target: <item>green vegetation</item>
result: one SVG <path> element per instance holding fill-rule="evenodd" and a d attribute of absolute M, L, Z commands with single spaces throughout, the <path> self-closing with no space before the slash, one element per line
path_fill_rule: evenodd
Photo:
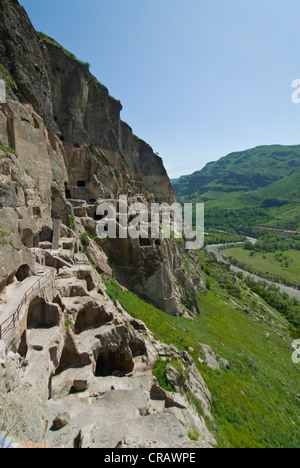
<path fill-rule="evenodd" d="M 15 154 L 13 155 L 18 156 L 16 151 L 9 147 L 10 146 L 5 146 L 0 144 L 0 150 L 7 154 Z"/>
<path fill-rule="evenodd" d="M 225 265 L 217 264 L 205 251 L 198 251 L 198 262 L 206 272 L 205 279 L 210 281 L 210 290 L 207 295 L 198 294 L 198 300 L 202 315 L 192 320 L 182 317 L 171 317 L 140 299 L 132 293 L 124 290 L 114 281 L 105 280 L 110 298 L 118 301 L 132 316 L 145 322 L 157 339 L 169 344 L 173 344 L 181 351 L 193 348 L 192 356 L 212 394 L 212 408 L 215 424 L 211 429 L 221 447 L 299 447 L 300 442 L 299 393 L 297 375 L 300 369 L 292 362 L 290 349 L 288 345 L 293 339 L 290 335 L 289 325 L 281 315 L 271 310 L 267 303 L 256 294 L 242 281 L 226 269 Z M 198 361 L 199 356 L 203 358 L 203 351 L 199 343 L 208 344 L 220 356 L 228 360 L 230 364 L 230 370 L 222 368 L 218 371 L 213 371 Z M 166 389 L 165 369 L 168 364 L 159 360 L 155 365 L 154 372 L 161 385 Z M 193 401 L 200 414 L 202 410 L 200 402 Z M 192 395 L 185 395 L 191 399 Z M 267 341 L 266 334 L 270 335 Z"/>
<path fill-rule="evenodd" d="M 76 56 L 72 53 L 63 48 L 58 42 L 53 39 L 42 32 L 38 31 L 37 32 L 37 33 L 40 38 L 41 39 L 49 44 L 50 44 L 60 49 L 68 56 L 73 59 L 77 61 L 78 60 Z"/>
<path fill-rule="evenodd" d="M 241 246 L 223 250 L 224 255 L 228 257 L 232 263 L 246 270 L 260 275 L 266 278 L 294 287 L 300 288 L 300 251 L 296 250 L 291 250 L 284 252 L 279 251 L 271 252 L 261 252 L 254 250 L 246 250 Z"/>
<path fill-rule="evenodd" d="M 168 382 L 166 378 L 166 372 L 169 367 L 174 367 L 177 372 L 177 383 L 181 389 L 184 387 L 185 382 L 189 381 L 189 376 L 187 372 L 184 368 L 182 361 L 171 361 L 165 360 L 161 358 L 158 358 L 154 365 L 153 370 L 153 374 L 157 379 L 161 387 L 167 391 L 171 392 L 174 391 L 172 387 Z"/>
<path fill-rule="evenodd" d="M 14 250 L 14 246 L 12 242 L 13 241 L 9 241 L 8 238 L 10 235 L 14 233 L 14 229 L 13 228 L 8 231 L 4 230 L 5 229 L 0 229 L 0 246 L 4 246 L 9 244 Z M 0 189 L 0 197 L 1 195 L 1 187 Z"/>
<path fill-rule="evenodd" d="M 10 74 L 2 64 L 0 64 L 0 76 L 6 83 L 10 90 L 16 90 L 17 88 L 16 82 L 13 79 Z"/>
<path fill-rule="evenodd" d="M 73 230 L 75 230 L 76 225 L 75 221 L 75 217 L 73 215 L 69 215 L 69 220 L 70 228 Z"/>
<path fill-rule="evenodd" d="M 276 253 L 277 251 L 281 252 L 285 252 L 289 250 L 296 250 L 300 251 L 300 235 L 295 235 L 292 237 L 285 238 L 281 238 L 278 233 L 268 232 L 263 232 L 259 234 L 258 241 L 254 244 L 248 241 L 244 242 L 244 249 L 247 250 L 266 253 L 268 252 L 272 252 Z"/>
<path fill-rule="evenodd" d="M 198 441 L 200 437 L 200 435 L 198 431 L 194 428 L 191 428 L 189 431 L 188 435 L 190 439 L 190 440 L 194 441 Z"/>
<path fill-rule="evenodd" d="M 274 285 L 270 285 L 263 281 L 256 282 L 253 278 L 249 277 L 245 279 L 246 283 L 253 292 L 258 294 L 272 307 L 278 311 L 287 318 L 290 323 L 297 327 L 297 329 L 292 329 L 291 334 L 296 338 L 300 337 L 300 304 L 296 299 L 292 300 L 286 293 L 282 293 L 279 288 Z"/>
<path fill-rule="evenodd" d="M 43 33 L 38 31 L 37 33 L 40 38 L 41 39 L 49 44 L 50 44 L 58 48 L 64 52 L 64 54 L 81 64 L 85 66 L 89 69 L 90 67 L 90 63 L 88 62 L 84 62 L 80 60 L 72 53 L 67 50 L 63 47 L 56 41 L 52 38 Z"/>
<path fill-rule="evenodd" d="M 212 229 L 207 229 L 207 232 L 205 238 L 205 245 L 220 244 L 232 243 L 236 243 L 245 241 L 245 236 L 237 234 L 233 230 L 223 231 L 215 231 Z"/>
<path fill-rule="evenodd" d="M 14 228 L 10 229 L 10 231 L 5 231 L 7 230 L 0 229 L 0 236 L 2 237 L 6 237 L 14 233 L 14 229 L 12 229 Z"/>
<path fill-rule="evenodd" d="M 161 388 L 165 389 L 167 391 L 172 392 L 173 390 L 172 386 L 166 381 L 166 369 L 168 365 L 169 365 L 167 361 L 163 360 L 162 358 L 158 358 L 154 365 L 153 370 L 153 374 L 157 379 Z"/>
<path fill-rule="evenodd" d="M 300 229 L 300 214 L 298 208 L 300 200 L 300 146 L 286 146 L 275 145 L 271 146 L 263 146 L 242 152 L 233 153 L 215 162 L 209 164 L 203 169 L 191 175 L 180 178 L 174 186 L 176 196 L 180 202 L 204 202 L 206 209 L 205 223 L 207 228 L 229 232 L 233 231 L 239 234 L 256 234 L 255 226 L 264 225 L 275 228 L 295 230 Z"/>
<path fill-rule="evenodd" d="M 89 247 L 90 243 L 90 238 L 88 232 L 85 231 L 81 236 L 81 243 L 84 249 L 87 249 Z"/>
<path fill-rule="evenodd" d="M 3 197 L 7 192 L 7 187 L 2 185 L 0 187 L 0 197 Z"/>
<path fill-rule="evenodd" d="M 263 196 L 264 207 L 277 206 L 283 205 L 283 200 L 275 199 L 279 194 L 283 195 L 295 193 L 295 196 L 300 197 L 296 193 L 295 187 L 289 187 L 289 184 L 285 178 L 290 176 L 296 172 L 298 174 L 300 163 L 300 146 L 288 146 L 272 145 L 270 146 L 263 146 L 241 152 L 232 153 L 216 162 L 209 163 L 205 168 L 191 175 L 180 178 L 175 186 L 177 194 L 182 197 L 187 196 L 191 199 L 191 196 L 207 194 L 208 201 L 212 201 L 217 199 L 216 194 L 220 192 L 226 194 L 236 192 L 246 192 L 260 190 L 259 194 L 268 193 L 268 198 Z M 273 190 L 273 183 L 280 181 L 282 183 Z M 228 203 L 228 200 L 219 200 L 223 205 Z M 269 190 L 265 190 L 267 186 Z M 277 189 L 281 187 L 280 191 Z"/>

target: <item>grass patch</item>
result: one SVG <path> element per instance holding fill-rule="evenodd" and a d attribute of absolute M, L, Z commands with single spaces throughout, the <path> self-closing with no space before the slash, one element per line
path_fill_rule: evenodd
<path fill-rule="evenodd" d="M 0 229 L 0 236 L 2 237 L 6 237 L 14 233 L 14 229 L 13 228 L 9 231 L 5 231 L 7 230 Z"/>
<path fill-rule="evenodd" d="M 9 147 L 10 146 L 5 146 L 0 144 L 0 150 L 7 154 L 13 154 L 17 157 L 18 156 L 16 151 Z"/>
<path fill-rule="evenodd" d="M 69 215 L 69 220 L 70 228 L 74 231 L 76 226 L 75 219 L 76 218 L 72 215 Z"/>
<path fill-rule="evenodd" d="M 169 365 L 167 361 L 163 360 L 162 358 L 158 358 L 155 363 L 153 369 L 153 374 L 157 379 L 159 383 L 160 387 L 167 391 L 172 392 L 173 390 L 172 386 L 167 382 L 166 377 L 166 369 L 168 365 Z"/>
<path fill-rule="evenodd" d="M 67 50 L 63 47 L 56 41 L 52 38 L 48 36 L 42 32 L 37 32 L 37 33 L 40 39 L 41 39 L 47 43 L 52 45 L 58 48 L 63 51 L 65 55 L 83 65 L 89 69 L 91 65 L 90 64 L 89 62 L 84 62 L 80 60 L 72 53 Z"/>
<path fill-rule="evenodd" d="M 190 440 L 194 441 L 198 441 L 200 437 L 200 433 L 194 428 L 190 428 L 188 434 L 188 435 L 190 439 Z"/>
<path fill-rule="evenodd" d="M 245 269 L 272 279 L 276 281 L 282 282 L 288 285 L 300 287 L 300 251 L 296 250 L 290 250 L 283 252 L 279 251 L 271 252 L 260 252 L 253 250 L 246 250 L 242 247 L 236 247 L 234 248 L 224 250 L 223 253 L 235 263 L 245 268 Z"/>
<path fill-rule="evenodd" d="M 89 234 L 85 231 L 81 236 L 81 243 L 83 247 L 85 250 L 89 247 L 90 243 L 90 239 Z"/>
<path fill-rule="evenodd" d="M 6 83 L 10 90 L 16 90 L 17 88 L 16 82 L 13 79 L 10 74 L 2 64 L 0 64 L 0 76 Z"/>

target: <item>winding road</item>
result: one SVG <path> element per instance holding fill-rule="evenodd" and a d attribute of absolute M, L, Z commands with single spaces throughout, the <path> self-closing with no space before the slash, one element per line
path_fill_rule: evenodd
<path fill-rule="evenodd" d="M 233 265 L 231 263 L 228 259 L 223 256 L 222 251 L 223 247 L 229 247 L 233 245 L 237 245 L 236 243 L 234 244 L 218 244 L 210 245 L 206 246 L 207 252 L 212 253 L 216 256 L 217 260 L 230 266 L 231 270 L 237 272 L 242 272 L 245 277 L 251 277 L 258 281 L 264 281 L 268 283 L 268 284 L 272 284 L 278 287 L 282 292 L 286 293 L 293 299 L 295 298 L 300 301 L 300 291 L 294 288 L 286 286 L 280 283 L 270 280 L 264 278 L 258 275 L 247 271 Z M 257 239 L 249 238 L 247 239 L 254 243 L 255 243 Z"/>

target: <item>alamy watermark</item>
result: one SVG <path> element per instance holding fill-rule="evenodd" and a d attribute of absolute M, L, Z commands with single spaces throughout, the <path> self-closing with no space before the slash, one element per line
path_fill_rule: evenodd
<path fill-rule="evenodd" d="M 113 239 L 125 239 L 129 237 L 133 239 L 151 239 L 156 240 L 161 238 L 168 239 L 172 238 L 177 239 L 184 239 L 186 250 L 193 250 L 202 248 L 204 244 L 204 204 L 197 204 L 187 203 L 183 206 L 177 202 L 171 205 L 164 203 L 153 203 L 149 205 L 139 202 L 135 202 L 129 205 L 127 195 L 121 195 L 116 204 L 112 203 L 104 202 L 98 205 L 96 213 L 98 219 L 97 226 L 97 233 L 100 238 L 104 239 L 108 238 Z"/>
<path fill-rule="evenodd" d="M 6 101 L 6 84 L 4 80 L 0 79 L 0 104 L 4 104 Z"/>
<path fill-rule="evenodd" d="M 300 339 L 296 340 L 292 343 L 292 348 L 295 350 L 293 354 L 292 355 L 292 360 L 294 364 L 299 364 L 300 362 Z"/>
<path fill-rule="evenodd" d="M 295 79 L 292 83 L 292 88 L 294 88 L 295 89 L 292 94 L 292 102 L 295 104 L 299 104 L 300 102 L 300 79 Z"/>

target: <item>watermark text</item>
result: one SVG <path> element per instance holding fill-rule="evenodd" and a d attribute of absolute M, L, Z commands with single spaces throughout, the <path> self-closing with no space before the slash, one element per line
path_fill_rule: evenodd
<path fill-rule="evenodd" d="M 125 239 L 129 237 L 133 239 L 152 239 L 156 240 L 160 238 L 167 239 L 185 239 L 185 247 L 188 251 L 202 248 L 204 244 L 204 204 L 197 204 L 187 203 L 182 206 L 178 203 L 174 203 L 170 205 L 166 203 L 153 203 L 150 205 L 138 202 L 133 202 L 129 207 L 127 195 L 121 195 L 116 204 L 105 202 L 98 205 L 96 214 L 98 219 L 97 226 L 97 233 L 100 238 L 104 239 L 108 238 L 113 239 Z"/>

